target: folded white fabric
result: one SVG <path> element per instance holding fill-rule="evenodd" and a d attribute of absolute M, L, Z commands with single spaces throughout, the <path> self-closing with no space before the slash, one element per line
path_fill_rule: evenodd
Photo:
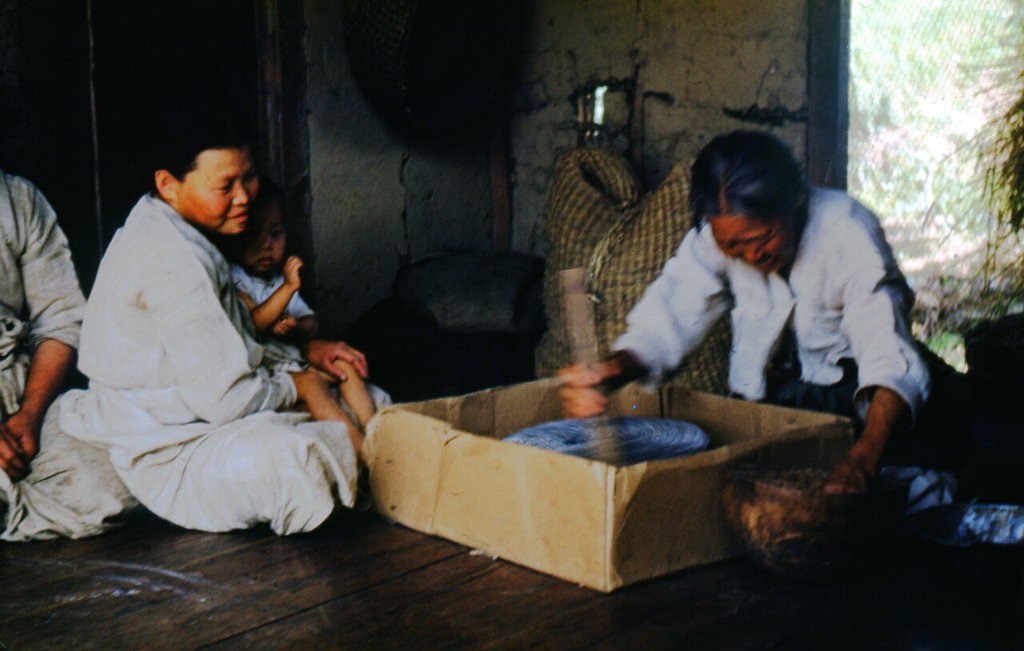
<path fill-rule="evenodd" d="M 884 480 L 909 484 L 906 511 L 907 515 L 929 508 L 952 503 L 958 484 L 956 477 L 951 472 L 917 467 L 895 466 L 886 466 L 881 469 L 880 473 Z"/>

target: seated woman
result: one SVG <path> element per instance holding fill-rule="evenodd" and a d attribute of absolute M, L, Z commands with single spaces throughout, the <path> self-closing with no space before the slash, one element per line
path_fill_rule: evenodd
<path fill-rule="evenodd" d="M 730 390 L 744 398 L 858 417 L 864 430 L 824 487 L 829 492 L 864 492 L 877 474 L 883 453 L 896 433 L 905 430 L 920 414 L 931 389 L 929 371 L 910 333 L 908 314 L 914 298 L 897 265 L 877 217 L 843 192 L 806 186 L 799 165 L 787 147 L 768 133 L 740 131 L 716 137 L 700 152 L 692 168 L 690 204 L 697 227 L 687 233 L 676 253 L 627 317 L 627 329 L 608 358 L 594 369 L 577 365 L 562 370 L 564 408 L 568 416 L 585 417 L 604 411 L 606 390 L 640 378 L 655 379 L 678 366 L 723 314 L 730 311 L 733 340 L 729 377 Z"/>
<path fill-rule="evenodd" d="M 86 307 L 80 349 L 80 368 L 90 381 L 88 390 L 69 393 L 62 408 L 62 428 L 77 439 L 107 446 L 113 466 L 133 495 L 152 512 L 183 527 L 217 532 L 267 523 L 279 535 L 311 530 L 324 521 L 339 503 L 351 507 L 355 497 L 358 446 L 363 434 L 338 422 L 312 422 L 308 414 L 289 411 L 306 398 L 316 379 L 315 370 L 285 370 L 269 362 L 255 337 L 252 322 L 233 285 L 228 265 L 212 239 L 241 234 L 246 228 L 251 202 L 259 187 L 247 136 L 228 120 L 190 114 L 167 141 L 153 167 L 155 190 L 140 199 L 106 251 Z M 337 375 L 333 362 L 343 358 L 365 375 L 363 356 L 341 343 L 312 340 L 305 345 L 306 357 L 325 371 Z"/>

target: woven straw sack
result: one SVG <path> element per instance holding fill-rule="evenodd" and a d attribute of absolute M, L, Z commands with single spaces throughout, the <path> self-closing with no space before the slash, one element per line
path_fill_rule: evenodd
<path fill-rule="evenodd" d="M 658 189 L 644 197 L 628 162 L 620 155 L 606 150 L 584 149 L 571 151 L 559 161 L 549 194 L 545 222 L 548 244 L 545 278 L 545 305 L 550 328 L 537 349 L 537 376 L 548 376 L 572 362 L 560 299 L 557 271 L 584 265 L 588 271 L 588 288 L 593 299 L 598 342 L 601 354 L 607 353 L 611 343 L 625 330 L 625 317 L 677 248 L 692 221 L 687 208 L 688 165 L 676 165 Z M 730 340 L 727 318 L 715 325 L 705 343 L 691 354 L 672 382 L 702 391 L 725 393 Z"/>
<path fill-rule="evenodd" d="M 544 302 L 549 327 L 536 350 L 536 370 L 538 377 L 550 376 L 571 361 L 570 352 L 560 299 L 558 271 L 587 265 L 596 245 L 610 228 L 627 217 L 627 209 L 635 205 L 641 193 L 640 186 L 627 160 L 613 151 L 593 148 L 573 149 L 560 158 L 556 165 L 545 208 L 544 223 L 547 250 L 544 283 Z"/>
<path fill-rule="evenodd" d="M 689 190 L 688 174 L 689 164 L 677 163 L 658 189 L 644 197 L 640 204 L 630 209 L 626 217 L 608 230 L 595 247 L 587 267 L 588 286 L 595 302 L 595 317 L 598 343 L 602 355 L 607 353 L 615 340 L 626 330 L 626 317 L 646 289 L 661 272 L 668 259 L 674 254 L 687 231 L 692 227 L 692 219 L 687 202 Z M 671 382 L 692 389 L 717 393 L 727 393 L 728 356 L 731 339 L 728 317 L 723 317 L 711 330 L 703 343 L 690 354 Z"/>

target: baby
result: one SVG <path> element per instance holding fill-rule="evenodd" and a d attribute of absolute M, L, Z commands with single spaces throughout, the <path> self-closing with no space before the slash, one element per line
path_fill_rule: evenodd
<path fill-rule="evenodd" d="M 260 192 L 250 208 L 249 221 L 236 256 L 238 264 L 231 264 L 232 277 L 242 299 L 250 311 L 257 333 L 264 336 L 272 335 L 282 344 L 274 348 L 284 351 L 293 361 L 302 362 L 298 349 L 288 343 L 300 344 L 314 337 L 319 329 L 317 317 L 299 295 L 302 260 L 296 256 L 285 257 L 286 239 L 283 192 L 269 179 L 261 179 Z M 353 421 L 339 403 L 329 385 L 337 380 L 321 372 L 321 381 L 305 402 L 314 419 L 342 421 L 357 440 L 375 410 L 373 397 L 358 370 L 348 363 L 341 360 L 334 362 L 347 378 L 340 385 L 341 398 L 349 407 L 357 422 Z"/>

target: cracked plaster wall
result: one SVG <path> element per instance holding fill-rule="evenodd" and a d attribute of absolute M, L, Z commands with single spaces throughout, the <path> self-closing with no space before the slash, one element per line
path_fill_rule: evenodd
<path fill-rule="evenodd" d="M 643 98 L 642 156 L 646 183 L 656 185 L 675 161 L 688 159 L 715 134 L 750 126 L 722 114 L 722 107 L 744 108 L 754 103 L 797 109 L 806 103 L 807 0 L 533 0 L 517 74 L 512 80 L 510 142 L 514 249 L 539 254 L 544 252 L 542 217 L 548 184 L 557 157 L 577 144 L 574 113 L 568 97 L 583 84 L 602 79 L 633 79 Z M 447 248 L 490 249 L 492 211 L 486 141 L 470 138 L 460 142 L 410 141 L 389 130 L 365 102 L 348 69 L 341 29 L 341 0 L 305 0 L 313 240 L 320 313 L 330 328 L 342 327 L 389 294 L 400 260 L 420 257 Z M 774 130 L 799 153 L 804 152 L 805 124 L 790 125 Z M 621 97 L 608 96 L 609 122 L 627 122 L 629 108 Z M 614 144 L 626 148 L 621 136 Z"/>
<path fill-rule="evenodd" d="M 401 260 L 416 260 L 444 249 L 489 249 L 492 215 L 486 142 L 478 138 L 429 140 L 407 138 L 390 129 L 366 102 L 349 69 L 341 28 L 342 1 L 307 0 L 305 5 L 308 109 L 312 203 L 312 222 L 318 310 L 329 331 L 338 331 L 390 293 Z"/>
<path fill-rule="evenodd" d="M 645 181 L 651 187 L 663 178 L 674 162 L 691 158 L 714 134 L 752 126 L 722 115 L 722 107 L 744 108 L 756 102 L 763 107 L 782 105 L 795 110 L 806 103 L 807 8 L 805 0 L 639 0 L 541 0 L 535 3 L 516 92 L 511 128 L 512 155 L 514 159 L 514 247 L 520 251 L 544 252 L 542 215 L 551 172 L 558 156 L 577 144 L 574 109 L 567 99 L 574 89 L 595 80 L 633 78 L 643 101 L 642 155 Z M 801 156 L 805 145 L 805 124 L 796 124 L 775 130 Z M 626 109 L 612 106 L 611 123 L 627 121 Z"/>

